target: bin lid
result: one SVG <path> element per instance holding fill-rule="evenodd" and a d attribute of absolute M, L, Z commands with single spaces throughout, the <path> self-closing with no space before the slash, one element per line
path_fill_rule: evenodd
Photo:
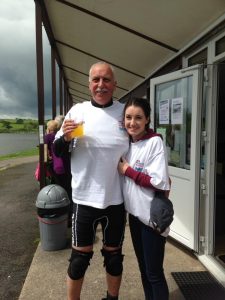
<path fill-rule="evenodd" d="M 36 207 L 40 208 L 51 209 L 63 207 L 68 206 L 70 202 L 67 192 L 60 186 L 56 184 L 50 184 L 41 189 L 39 193 L 38 194 L 36 202 Z"/>

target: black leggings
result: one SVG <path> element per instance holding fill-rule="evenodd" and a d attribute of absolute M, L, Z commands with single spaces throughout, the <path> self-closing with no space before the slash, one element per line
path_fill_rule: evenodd
<path fill-rule="evenodd" d="M 167 283 L 164 274 L 163 265 L 165 246 L 166 238 L 162 236 L 157 233 L 150 227 L 144 224 L 135 217 L 129 214 L 129 222 L 132 241 L 135 252 L 138 262 L 141 275 L 142 283 L 144 290 L 146 300 L 168 300 L 169 295 Z"/>

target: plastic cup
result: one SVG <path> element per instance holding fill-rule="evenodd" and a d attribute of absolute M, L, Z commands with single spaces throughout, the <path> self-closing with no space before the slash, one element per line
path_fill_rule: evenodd
<path fill-rule="evenodd" d="M 71 138 L 74 138 L 81 137 L 85 134 L 84 133 L 83 123 L 80 123 L 70 134 Z"/>

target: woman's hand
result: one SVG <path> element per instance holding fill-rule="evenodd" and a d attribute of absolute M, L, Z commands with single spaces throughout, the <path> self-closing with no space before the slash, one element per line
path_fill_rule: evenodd
<path fill-rule="evenodd" d="M 118 170 L 120 174 L 124 175 L 126 171 L 129 166 L 129 165 L 126 160 L 122 157 L 121 158 L 118 164 Z"/>

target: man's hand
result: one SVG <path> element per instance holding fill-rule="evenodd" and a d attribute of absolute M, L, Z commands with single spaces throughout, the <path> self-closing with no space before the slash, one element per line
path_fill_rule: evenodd
<path fill-rule="evenodd" d="M 70 119 L 66 119 L 63 124 L 62 128 L 64 136 L 64 140 L 67 142 L 71 141 L 72 140 L 71 133 L 74 129 L 78 127 L 79 123 L 75 123 L 74 120 Z"/>

